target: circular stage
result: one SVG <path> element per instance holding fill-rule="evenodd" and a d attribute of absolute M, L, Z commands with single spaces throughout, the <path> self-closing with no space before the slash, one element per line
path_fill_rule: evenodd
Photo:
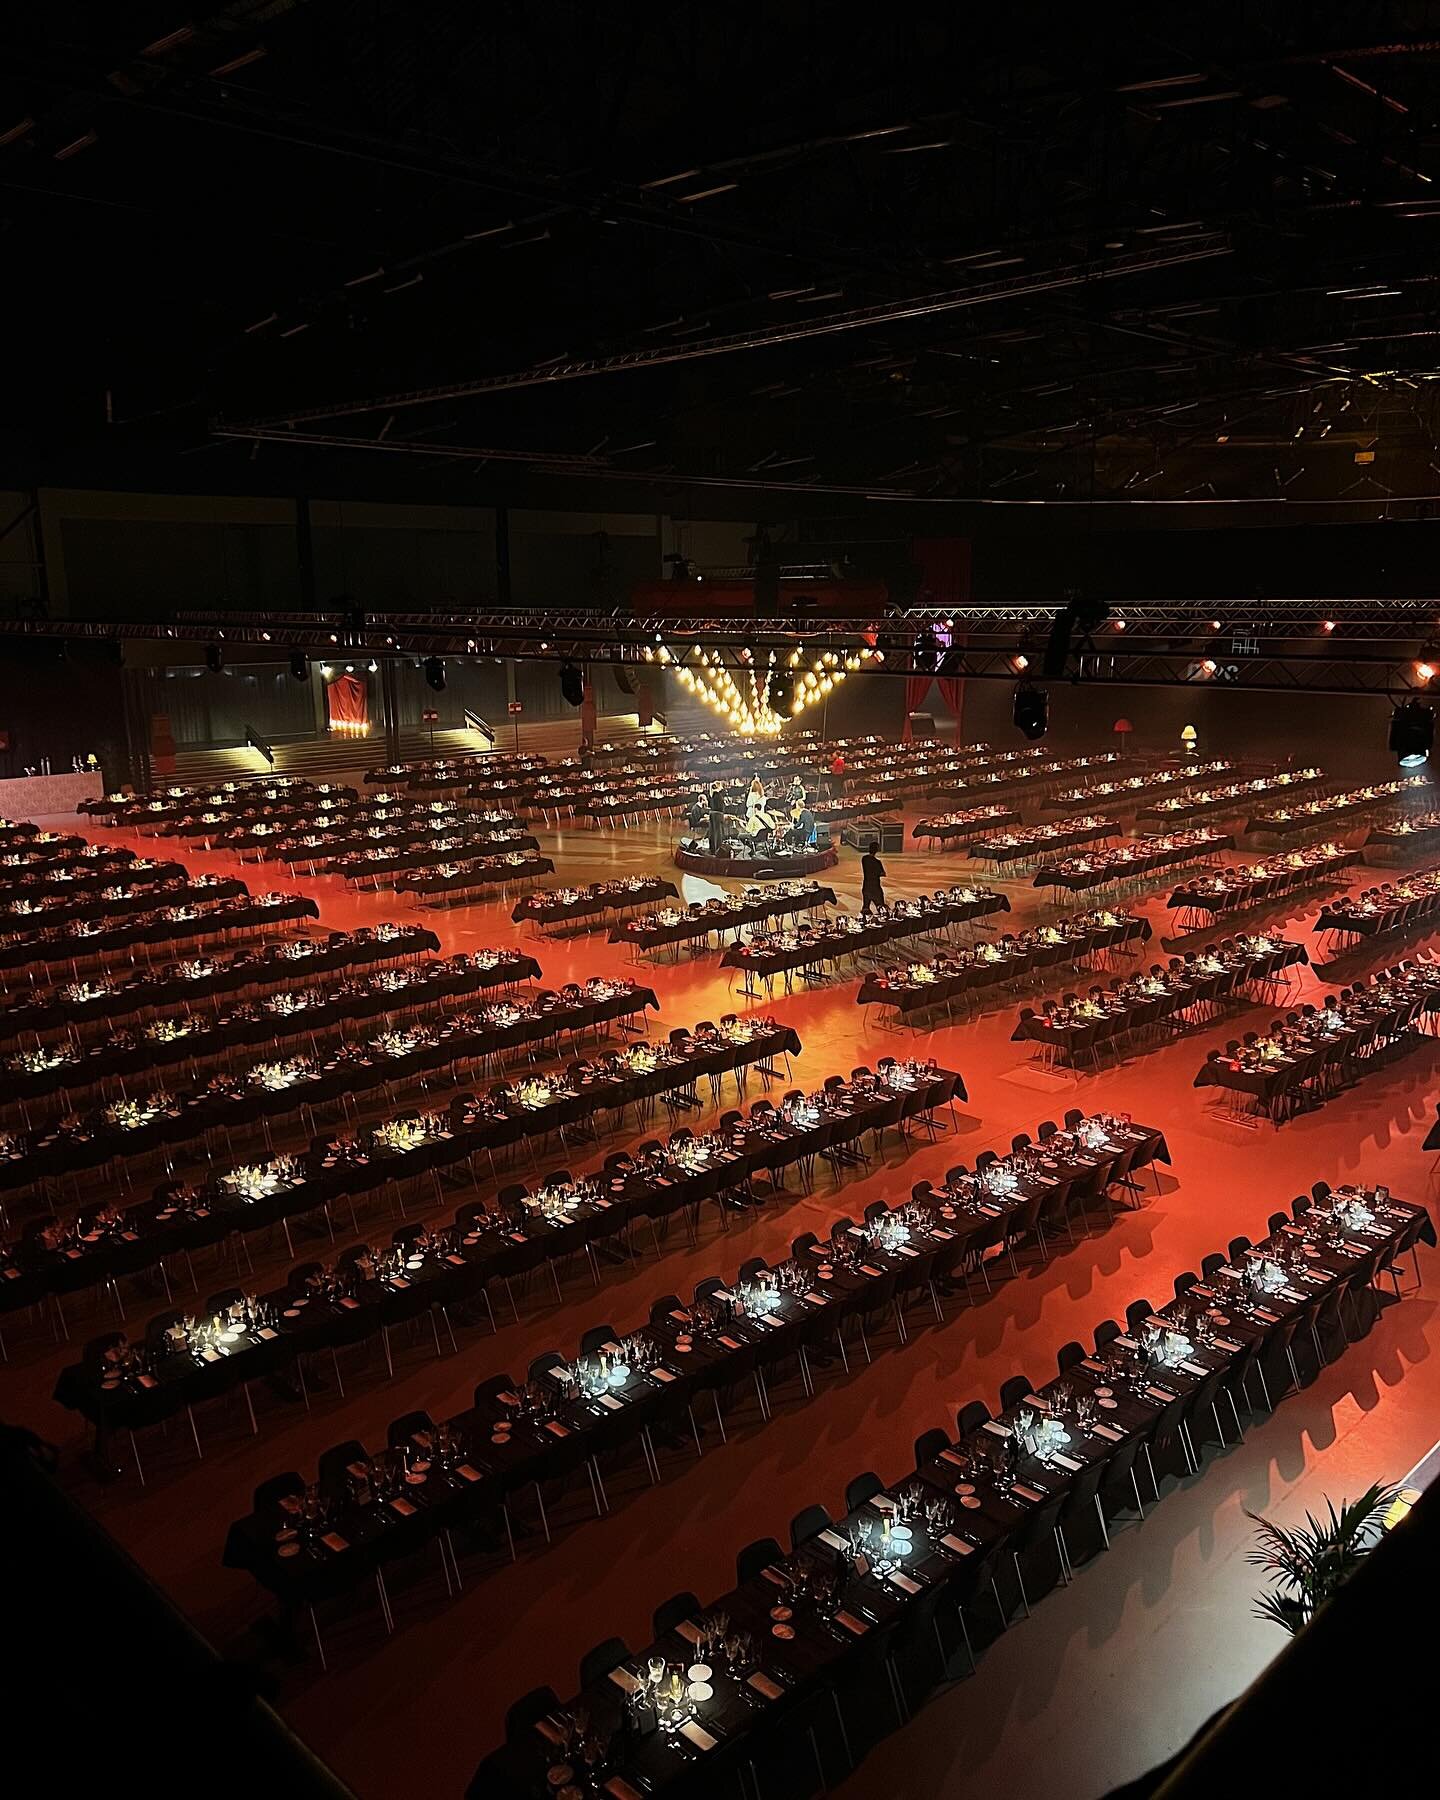
<path fill-rule="evenodd" d="M 769 849 L 753 856 L 727 853 L 712 856 L 708 849 L 683 840 L 674 850 L 674 862 L 681 869 L 699 875 L 757 880 L 797 878 L 818 873 L 836 865 L 839 857 L 833 844 L 799 850 Z"/>

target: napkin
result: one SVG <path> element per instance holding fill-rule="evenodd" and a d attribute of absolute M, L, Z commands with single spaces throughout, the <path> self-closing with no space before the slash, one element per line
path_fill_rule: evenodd
<path fill-rule="evenodd" d="M 395 1497 L 389 1503 L 391 1509 L 397 1514 L 402 1517 L 412 1516 L 417 1510 L 413 1503 L 402 1497 Z"/>
<path fill-rule="evenodd" d="M 805 1295 L 805 1301 L 813 1306 L 823 1306 L 828 1304 L 828 1296 L 814 1292 L 810 1292 Z"/>
<path fill-rule="evenodd" d="M 963 1469 L 967 1466 L 966 1458 L 953 1450 L 947 1449 L 939 1453 L 938 1459 Z"/>
<path fill-rule="evenodd" d="M 627 1695 L 633 1694 L 639 1689 L 641 1684 L 637 1678 L 621 1665 L 609 1672 L 609 1679 Z"/>
<path fill-rule="evenodd" d="M 1010 1490 L 1013 1495 L 1032 1504 L 1041 1502 L 1047 1497 L 1043 1492 L 1023 1484 L 1014 1484 Z"/>
<path fill-rule="evenodd" d="M 599 1404 L 608 1410 L 614 1411 L 622 1408 L 624 1402 L 615 1396 L 607 1394 L 599 1396 Z"/>
<path fill-rule="evenodd" d="M 1054 1464 L 1070 1472 L 1077 1472 L 1084 1467 L 1083 1462 L 1063 1453 L 1057 1451 L 1052 1453 L 1050 1459 Z"/>
<path fill-rule="evenodd" d="M 603 1791 L 614 1800 L 643 1800 L 643 1795 L 622 1777 L 617 1775 L 607 1780 Z"/>
<path fill-rule="evenodd" d="M 720 1343 L 730 1350 L 737 1350 L 742 1347 L 740 1342 L 726 1335 L 722 1335 L 719 1339 Z"/>
<path fill-rule="evenodd" d="M 973 1545 L 953 1534 L 946 1534 L 940 1540 L 941 1544 L 948 1550 L 957 1555 L 968 1555 L 973 1553 Z"/>
<path fill-rule="evenodd" d="M 690 1620 L 684 1620 L 676 1626 L 677 1633 L 693 1646 L 698 1646 L 701 1640 L 701 1633 L 698 1627 Z"/>
<path fill-rule="evenodd" d="M 767 1699 L 773 1701 L 782 1697 L 784 1690 L 782 1686 L 762 1671 L 757 1671 L 747 1678 L 747 1685 Z"/>
<path fill-rule="evenodd" d="M 712 1750 L 719 1740 L 695 1721 L 690 1720 L 680 1727 L 680 1734 L 702 1751 Z"/>
<path fill-rule="evenodd" d="M 339 1532 L 330 1532 L 323 1537 L 321 1541 L 325 1547 L 336 1553 L 341 1553 L 349 1548 L 349 1542 Z"/>
<path fill-rule="evenodd" d="M 1124 1433 L 1117 1429 L 1106 1424 L 1100 1423 L 1092 1427 L 1094 1434 L 1108 1441 L 1115 1442 L 1122 1441 Z"/>
<path fill-rule="evenodd" d="M 894 1585 L 911 1595 L 922 1592 L 922 1584 L 900 1570 L 891 1570 L 887 1579 Z"/>
<path fill-rule="evenodd" d="M 856 1617 L 847 1611 L 840 1611 L 834 1615 L 836 1623 L 856 1636 L 863 1635 L 869 1628 L 866 1622 Z"/>
<path fill-rule="evenodd" d="M 1184 1360 L 1178 1366 L 1180 1370 L 1190 1375 L 1203 1378 L 1211 1372 L 1193 1360 Z"/>
<path fill-rule="evenodd" d="M 846 1540 L 833 1530 L 828 1528 L 819 1534 L 819 1540 L 836 1550 L 844 1550 L 848 1548 Z"/>

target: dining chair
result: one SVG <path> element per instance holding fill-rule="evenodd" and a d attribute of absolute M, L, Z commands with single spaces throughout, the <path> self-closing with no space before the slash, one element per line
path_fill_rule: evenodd
<path fill-rule="evenodd" d="M 1000 1407 L 1002 1414 L 1009 1411 L 1035 1391 L 1027 1376 L 1020 1373 L 1007 1379 L 1002 1385 L 1000 1391 Z"/>
<path fill-rule="evenodd" d="M 578 1684 L 581 1691 L 602 1680 L 627 1659 L 630 1653 L 624 1638 L 613 1636 L 594 1646 L 580 1657 L 578 1671 Z"/>
<path fill-rule="evenodd" d="M 772 1537 L 762 1537 L 743 1547 L 736 1555 L 736 1585 L 743 1585 L 757 1578 L 767 1568 L 784 1561 L 784 1553 L 778 1541 Z"/>
<path fill-rule="evenodd" d="M 796 1549 L 830 1526 L 831 1520 L 828 1511 L 822 1504 L 815 1503 L 806 1507 L 793 1517 L 790 1523 L 790 1537 L 792 1549 Z"/>
<path fill-rule="evenodd" d="M 1201 1268 L 1202 1282 L 1210 1283 L 1220 1269 L 1226 1266 L 1226 1258 L 1222 1253 L 1217 1252 L 1208 1254 L 1202 1259 Z"/>
<path fill-rule="evenodd" d="M 1058 1373 L 1063 1376 L 1071 1368 L 1086 1358 L 1087 1353 L 1083 1345 L 1077 1341 L 1072 1340 L 1061 1347 L 1057 1354 L 1057 1365 Z"/>
<path fill-rule="evenodd" d="M 1101 1355 L 1106 1347 L 1116 1338 L 1123 1334 L 1121 1326 L 1113 1319 L 1108 1318 L 1098 1322 L 1094 1332 L 1094 1345 L 1096 1356 Z"/>
<path fill-rule="evenodd" d="M 505 1713 L 505 1742 L 508 1747 L 531 1748 L 530 1737 L 539 1721 L 548 1714 L 559 1709 L 560 1702 L 553 1689 L 548 1686 L 542 1686 L 531 1690 L 513 1703 Z"/>
<path fill-rule="evenodd" d="M 921 1433 L 914 1441 L 914 1452 L 915 1468 L 918 1470 L 934 1460 L 949 1447 L 950 1440 L 944 1429 L 939 1427 L 932 1427 Z"/>
<path fill-rule="evenodd" d="M 653 1639 L 658 1640 L 687 1620 L 697 1616 L 702 1610 L 702 1606 L 695 1594 L 687 1590 L 681 1590 L 659 1604 L 654 1610 L 652 1617 Z"/>
<path fill-rule="evenodd" d="M 1252 1247 L 1250 1239 L 1242 1235 L 1231 1239 L 1227 1250 L 1228 1258 L 1231 1264 L 1239 1264 L 1246 1251 Z"/>
<path fill-rule="evenodd" d="M 613 1325 L 606 1323 L 589 1327 L 583 1332 L 579 1341 L 579 1352 L 581 1356 L 589 1357 L 595 1355 L 605 1344 L 617 1341 L 618 1336 Z"/>
<path fill-rule="evenodd" d="M 882 1492 L 885 1485 L 879 1476 L 872 1471 L 865 1471 L 852 1478 L 847 1484 L 845 1494 L 845 1507 L 847 1513 L 855 1511 L 875 1495 Z"/>
<path fill-rule="evenodd" d="M 991 1416 L 988 1406 L 981 1400 L 971 1400 L 958 1409 L 956 1417 L 956 1441 L 962 1441 L 974 1432 L 979 1430 L 990 1420 Z"/>
<path fill-rule="evenodd" d="M 1137 1299 L 1129 1304 L 1126 1309 L 1127 1332 L 1132 1335 L 1141 1329 L 1144 1323 L 1153 1316 L 1155 1309 L 1147 1299 Z"/>

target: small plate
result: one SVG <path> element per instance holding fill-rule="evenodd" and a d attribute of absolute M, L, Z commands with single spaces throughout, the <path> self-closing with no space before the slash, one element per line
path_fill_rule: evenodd
<path fill-rule="evenodd" d="M 782 1622 L 790 1620 L 793 1616 L 793 1609 L 785 1605 L 777 1605 L 770 1610 L 771 1619 Z"/>
<path fill-rule="evenodd" d="M 955 1492 L 962 1497 L 974 1494 L 975 1490 L 974 1484 L 968 1481 L 962 1481 L 956 1485 Z"/>
<path fill-rule="evenodd" d="M 277 1550 L 277 1557 L 288 1559 L 297 1556 L 300 1548 L 297 1543 L 281 1544 Z"/>
<path fill-rule="evenodd" d="M 299 1307 L 292 1307 L 284 1310 L 283 1316 L 287 1318 L 294 1318 L 300 1316 Z"/>
<path fill-rule="evenodd" d="M 1101 1408 L 1108 1410 L 1114 1410 L 1118 1408 L 1118 1401 L 1112 1398 L 1103 1398 L 1098 1401 Z"/>
<path fill-rule="evenodd" d="M 561 1763 L 550 1768 L 547 1774 L 547 1782 L 553 1788 L 562 1788 L 573 1779 L 574 1770 L 568 1763 Z"/>
<path fill-rule="evenodd" d="M 772 1635 L 779 1639 L 788 1641 L 794 1638 L 795 1634 L 794 1628 L 789 1624 L 781 1622 L 772 1625 Z"/>
<path fill-rule="evenodd" d="M 687 1669 L 687 1679 L 692 1682 L 704 1683 L 709 1681 L 713 1672 L 711 1666 L 703 1663 L 696 1663 Z"/>
<path fill-rule="evenodd" d="M 1111 1398 L 1113 1395 L 1113 1389 L 1108 1386 L 1097 1386 L 1093 1391 L 1096 1398 L 1101 1399 Z"/>
<path fill-rule="evenodd" d="M 978 1496 L 972 1493 L 960 1496 L 960 1503 L 964 1508 L 973 1510 L 979 1509 L 981 1502 Z"/>
<path fill-rule="evenodd" d="M 692 1702 L 701 1703 L 710 1700 L 713 1696 L 713 1687 L 706 1681 L 692 1681 L 688 1687 L 688 1697 Z"/>

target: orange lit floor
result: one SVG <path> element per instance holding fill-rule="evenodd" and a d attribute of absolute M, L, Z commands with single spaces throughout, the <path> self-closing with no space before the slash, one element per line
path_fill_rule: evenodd
<path fill-rule="evenodd" d="M 1279 1131 L 1224 1123 L 1191 1080 L 1210 1046 L 1268 1018 L 1258 1008 L 1094 1076 L 1046 1075 L 1010 1040 L 1014 1001 L 973 1022 L 915 1036 L 882 1030 L 873 1010 L 855 1005 L 855 979 L 775 999 L 805 1044 L 796 1078 L 810 1085 L 887 1051 L 930 1054 L 963 1072 L 971 1094 L 956 1135 L 899 1149 L 835 1193 L 822 1171 L 813 1194 L 769 1206 L 762 1217 L 608 1274 L 600 1291 L 572 1282 L 561 1307 L 536 1290 L 520 1324 L 461 1334 L 459 1353 L 439 1361 L 421 1340 L 398 1358 L 395 1380 L 352 1358 L 346 1397 L 317 1395 L 310 1413 L 266 1395 L 258 1439 L 223 1405 L 206 1414 L 207 1457 L 197 1464 L 177 1431 L 151 1462 L 146 1494 L 129 1478 L 102 1488 L 83 1461 L 80 1424 L 49 1400 L 63 1348 L 14 1333 L 5 1412 L 61 1445 L 65 1479 L 219 1647 L 255 1656 L 264 1597 L 218 1560 L 226 1528 L 262 1477 L 290 1467 L 310 1470 L 320 1449 L 351 1436 L 380 1443 L 387 1420 L 415 1406 L 441 1417 L 463 1407 L 481 1376 L 521 1368 L 544 1347 L 570 1348 L 584 1325 L 641 1323 L 653 1296 L 782 1248 L 797 1232 L 891 1195 L 1074 1105 L 1122 1110 L 1166 1130 L 1174 1162 L 1142 1209 L 1024 1271 L 971 1310 L 953 1300 L 944 1326 L 916 1324 L 908 1348 L 887 1343 L 870 1368 L 826 1369 L 812 1402 L 787 1389 L 769 1426 L 738 1414 L 727 1447 L 712 1440 L 703 1459 L 664 1452 L 665 1482 L 651 1489 L 639 1467 L 616 1474 L 605 1521 L 573 1495 L 553 1547 L 529 1539 L 518 1561 L 470 1557 L 463 1596 L 448 1602 L 433 1563 L 392 1584 L 398 1630 L 387 1640 L 374 1606 L 361 1603 L 329 1627 L 330 1674 L 304 1659 L 284 1671 L 277 1697 L 283 1714 L 361 1796 L 455 1795 L 499 1734 L 506 1705 L 540 1681 L 571 1693 L 578 1654 L 613 1632 L 644 1644 L 654 1603 L 683 1587 L 707 1597 L 731 1585 L 734 1553 L 817 1498 L 838 1511 L 846 1479 L 866 1467 L 891 1480 L 909 1467 L 913 1437 L 1017 1371 L 1048 1378 L 1057 1347 L 1141 1295 L 1163 1301 L 1175 1276 L 1239 1232 L 1261 1236 L 1267 1215 L 1319 1177 L 1381 1180 L 1406 1199 L 1431 1199 L 1433 1160 L 1420 1147 L 1434 1115 L 1440 1050 L 1431 1042 Z M 1279 1647 L 1275 1629 L 1251 1620 L 1246 1506 L 1284 1518 L 1407 1470 L 1440 1434 L 1440 1370 L 1435 1359 L 1440 1258 L 1422 1251 L 1426 1287 L 1386 1313 L 1374 1334 L 1185 1484 L 1169 1483 L 1163 1502 L 984 1654 L 978 1676 L 938 1696 L 870 1755 L 845 1793 L 932 1796 L 1095 1794 L 1171 1752 Z M 540 833 L 565 882 L 669 866 L 669 831 Z M 649 965 L 663 1008 L 651 1031 L 714 1016 L 734 1001 L 714 955 Z M 508 902 L 425 914 L 450 951 L 513 940 Z M 629 966 L 596 933 L 539 944 L 546 985 Z M 892 896 L 977 876 L 959 856 L 888 856 Z M 330 927 L 400 916 L 394 902 L 303 879 Z M 1309 894 L 1253 919 L 1309 943 L 1318 900 Z M 1412 937 L 1346 964 L 1341 981 L 1415 951 Z M 1033 887 L 1008 881 L 1018 925 L 1041 915 Z M 286 1267 L 283 1241 L 255 1255 L 258 1285 Z M 857 859 L 847 850 L 834 879 L 844 898 L 858 896 Z M 1146 908 L 1159 931 L 1168 884 L 1157 884 Z M 72 1305 L 74 1339 L 88 1335 L 91 1320 Z M 250 864 L 251 887 L 280 885 Z M 193 867 L 221 869 L 226 859 L 196 855 Z M 686 898 L 714 890 L 689 880 Z"/>

